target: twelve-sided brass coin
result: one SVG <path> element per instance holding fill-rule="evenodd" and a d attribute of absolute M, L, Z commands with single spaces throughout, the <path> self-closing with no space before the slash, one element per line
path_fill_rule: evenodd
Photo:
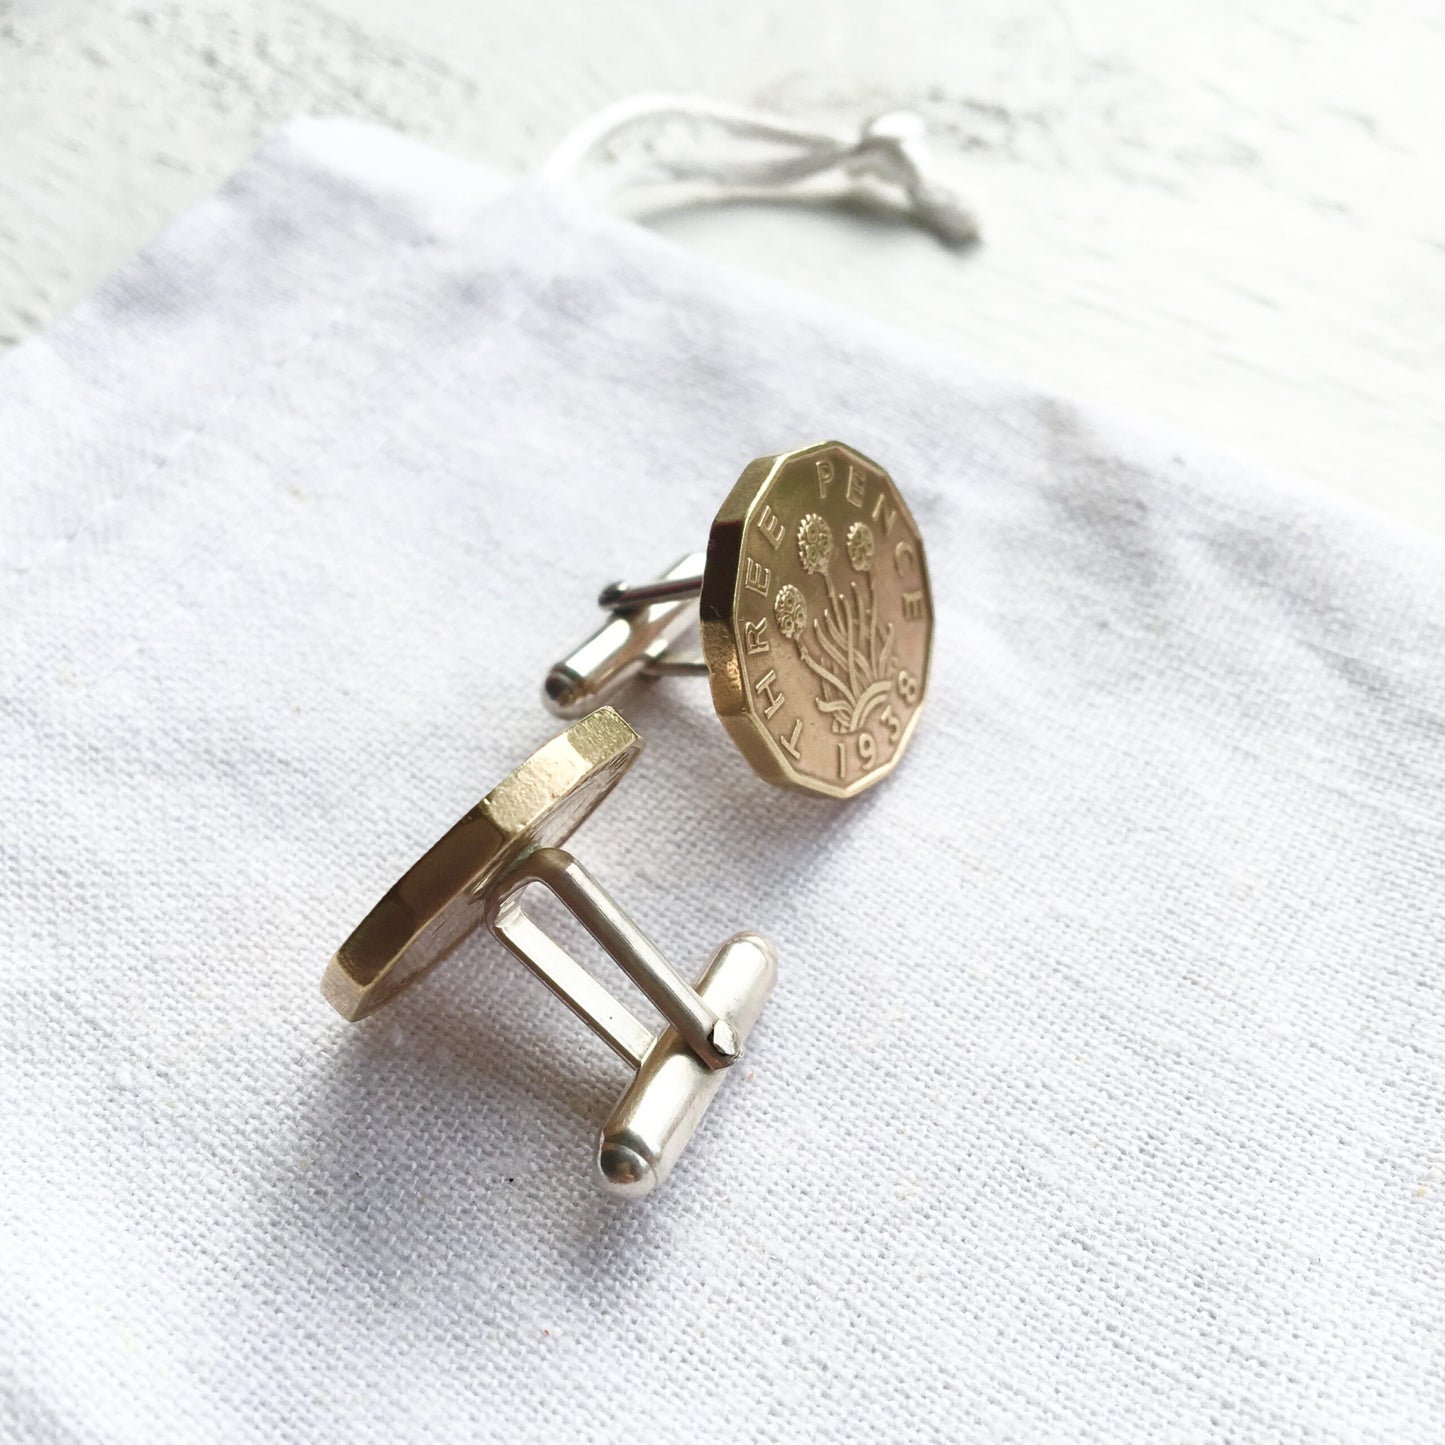
<path fill-rule="evenodd" d="M 735 742 L 762 777 L 783 785 L 838 798 L 854 796 L 890 773 L 908 745 L 926 694 L 932 629 L 931 596 L 923 546 L 916 525 L 893 480 L 881 466 L 844 444 L 826 442 L 754 462 L 744 472 L 716 516 L 709 538 L 700 604 L 703 645 L 716 709 Z"/>

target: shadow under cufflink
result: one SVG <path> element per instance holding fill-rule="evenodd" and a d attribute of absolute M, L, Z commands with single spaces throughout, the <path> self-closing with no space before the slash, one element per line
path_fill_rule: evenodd
<path fill-rule="evenodd" d="M 381 1299 L 424 1279 L 486 1313 L 509 1278 L 548 1259 L 576 1291 L 608 1293 L 617 1276 L 627 1274 L 640 1298 L 650 1286 L 642 1261 L 681 1246 L 691 1212 L 688 1190 L 621 1212 L 575 1168 L 576 1152 L 615 1102 L 624 1072 L 600 1038 L 540 1007 L 539 980 L 503 966 L 507 949 L 480 929 L 456 943 L 450 955 L 458 964 L 399 996 L 382 1017 L 338 1034 L 283 1154 L 303 1162 L 272 1195 L 272 1220 L 252 1247 L 270 1250 L 280 1238 L 301 1258 Z M 670 801 L 645 811 L 650 856 L 684 854 L 711 830 L 724 838 L 735 890 L 756 899 L 761 917 L 786 918 L 795 867 L 820 866 L 851 830 L 819 825 L 819 813 L 862 822 L 863 807 L 766 791 L 771 826 L 756 837 L 757 788 L 738 787 L 748 775 L 741 758 L 727 760 L 742 773 L 689 768 L 685 749 L 655 758 L 654 783 Z M 670 935 L 726 928 L 730 905 L 703 892 L 669 919 L 670 887 L 650 892 L 645 915 Z M 528 901 L 537 918 L 567 951 L 594 964 L 604 954 L 567 910 Z M 600 841 L 624 844 L 642 825 L 628 803 L 596 823 Z M 725 1142 L 730 1116 L 748 1105 L 723 1098 L 710 1111 L 722 1116 L 702 1123 L 738 1162 L 748 1151 L 743 1141 Z M 717 1189 L 715 1154 L 678 1164 L 705 1192 Z M 630 1009 L 646 1011 L 648 1001 L 622 976 L 618 994 Z M 657 709 L 686 709 L 686 700 L 657 695 Z M 619 971 L 596 969 L 611 985 Z M 753 847 L 733 846 L 751 831 Z"/>
<path fill-rule="evenodd" d="M 309 1162 L 275 1198 L 276 1225 L 369 1289 L 390 1295 L 402 1281 L 450 1276 L 450 1289 L 479 1298 L 546 1259 L 582 1287 L 634 1272 L 637 1299 L 650 1287 L 640 1262 L 671 1250 L 682 1224 L 666 1190 L 625 1211 L 589 1183 L 575 1159 L 616 1101 L 624 1072 L 600 1041 L 537 1005 L 546 995 L 526 973 L 506 967 L 506 950 L 486 936 L 467 939 L 453 954 L 460 966 L 400 999 L 387 1015 L 339 1037 L 287 1153 Z M 725 1131 L 732 1111 L 725 1090 L 700 1128 Z M 708 1169 L 708 1161 L 680 1159 L 682 1173 Z M 610 1260 L 606 1279 L 596 1281 L 598 1250 Z M 467 1261 L 457 1265 L 457 1236 L 467 1240 Z"/>
<path fill-rule="evenodd" d="M 305 1110 L 294 1151 L 310 1163 L 278 1206 L 294 1216 L 299 1206 L 314 1244 L 346 1269 L 380 1281 L 426 1274 L 445 1260 L 458 1227 L 475 1243 L 474 1271 L 507 1274 L 510 1261 L 544 1249 L 560 1218 L 593 1196 L 575 1167 L 575 1154 L 618 1093 L 618 1070 L 604 1048 L 569 1031 L 549 1028 L 536 982 L 505 966 L 505 952 L 489 939 L 473 938 L 456 949 L 457 960 L 467 966 L 399 1000 L 386 1016 L 340 1036 Z"/>
<path fill-rule="evenodd" d="M 416 1139 L 445 1152 L 456 1149 L 456 1139 L 436 1137 L 435 1115 L 460 1121 L 482 1153 L 497 1159 L 502 1144 L 517 1151 L 569 1131 L 571 1114 L 556 1115 L 558 1094 L 578 1113 L 597 1114 L 601 1074 L 585 1073 L 585 1084 L 560 1064 L 558 1033 L 530 1027 L 536 984 L 513 973 L 491 974 L 481 954 L 492 951 L 469 936 L 482 924 L 635 1072 L 598 1137 L 593 1176 L 605 1192 L 635 1200 L 662 1184 L 739 1056 L 744 1041 L 774 983 L 773 947 L 756 934 L 737 934 L 717 947 L 695 983 L 687 982 L 571 854 L 558 847 L 614 787 L 641 750 L 641 737 L 609 707 L 588 715 L 538 751 L 449 830 L 387 893 L 331 960 L 322 993 L 344 1017 L 355 1022 L 399 999 L 399 996 L 447 955 L 475 956 L 486 980 L 486 1005 L 462 1003 L 455 983 L 429 987 L 391 1013 L 392 1027 L 372 1023 L 367 1043 L 338 1054 L 337 1076 L 327 1083 L 332 1115 L 363 1100 L 367 1151 L 385 1148 L 387 1171 L 416 1174 Z M 661 1018 L 661 1027 L 638 1019 L 633 1003 L 606 988 L 579 960 L 578 934 L 615 965 Z M 447 1064 L 444 1097 L 433 1100 L 426 1076 L 447 1061 L 465 1058 L 467 1073 Z M 560 920 L 549 927 L 538 921 L 536 894 L 550 900 Z M 349 1138 L 339 1118 L 322 1119 L 323 1135 Z M 406 1071 L 399 1076 L 387 1040 L 397 1041 Z M 476 1108 L 457 1109 L 458 1096 L 477 1093 Z M 404 1105 L 401 1130 L 385 1119 Z M 421 1043 L 401 1048 L 415 1024 Z M 489 1058 L 485 1072 L 474 1068 L 478 1053 Z M 538 1109 L 553 1115 L 539 1133 Z M 477 1022 L 459 1034 L 460 1018 Z"/>
<path fill-rule="evenodd" d="M 332 960 L 322 991 L 346 1019 L 363 1019 L 451 953 L 477 964 L 478 974 L 430 984 L 339 1047 L 299 1146 L 318 1162 L 285 1208 L 307 1199 L 319 1247 L 385 1275 L 429 1266 L 429 1251 L 462 1219 L 475 1227 L 477 1258 L 504 1272 L 517 1251 L 555 1250 L 569 1214 L 574 1234 L 627 1252 L 653 1240 L 669 1216 L 652 1211 L 621 1222 L 587 1190 L 558 1190 L 555 1152 L 612 1092 L 603 1042 L 637 1072 L 600 1134 L 593 1175 L 608 1191 L 638 1198 L 666 1179 L 734 1061 L 775 977 L 773 947 L 756 935 L 738 935 L 717 948 L 695 984 L 679 974 L 560 845 L 635 762 L 642 740 L 609 706 L 584 715 L 494 789 L 397 882 Z M 726 859 L 728 888 L 694 897 L 671 923 L 715 938 L 729 926 L 730 899 L 745 897 L 772 918 L 792 915 L 799 874 L 822 875 L 829 854 L 865 822 L 873 800 L 860 797 L 901 758 L 924 700 L 931 635 L 931 602 L 918 530 L 886 472 L 846 446 L 825 443 L 754 462 L 722 506 L 701 575 L 693 557 L 673 568 L 677 603 L 623 605 L 562 665 L 595 690 L 564 701 L 579 710 L 645 671 L 707 671 L 715 718 L 675 689 L 639 688 L 636 709 L 688 734 L 685 745 L 665 751 L 653 776 L 662 798 L 617 810 L 622 850 L 642 836 L 655 857 Z M 548 888 L 664 1018 L 656 1033 L 577 962 L 577 939 L 538 926 L 519 900 L 538 885 Z M 535 1024 L 536 983 L 495 965 L 501 953 L 471 934 L 482 923 L 598 1036 L 579 1052 L 569 1033 Z M 668 665 L 670 644 L 698 621 L 707 658 Z M 773 550 L 760 572 L 749 549 L 755 528 Z M 739 748 L 713 756 L 719 718 Z M 654 900 L 680 906 L 670 887 L 654 887 Z M 826 659 L 839 647 L 848 666 L 834 674 Z M 435 1232 L 425 1230 L 429 1210 L 447 1211 Z M 757 788 L 748 766 L 783 790 Z"/>

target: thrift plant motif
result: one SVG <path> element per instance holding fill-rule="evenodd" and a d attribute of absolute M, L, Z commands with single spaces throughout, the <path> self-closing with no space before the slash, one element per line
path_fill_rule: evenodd
<path fill-rule="evenodd" d="M 812 619 L 813 647 L 807 645 L 807 608 L 799 589 L 789 584 L 779 589 L 774 602 L 774 613 L 783 636 L 795 641 L 802 661 L 818 678 L 823 689 L 815 704 L 830 717 L 833 732 L 847 735 L 858 732 L 875 709 L 884 706 L 892 688 L 891 658 L 895 625 L 882 625 L 868 576 L 872 567 L 874 540 L 871 528 L 864 522 L 854 522 L 848 529 L 844 545 L 852 569 L 864 576 L 851 582 L 846 591 L 834 587 L 827 571 L 833 550 L 833 535 L 826 520 L 814 512 L 803 517 L 797 532 L 798 554 L 805 573 L 822 576 L 829 599 L 820 616 Z"/>

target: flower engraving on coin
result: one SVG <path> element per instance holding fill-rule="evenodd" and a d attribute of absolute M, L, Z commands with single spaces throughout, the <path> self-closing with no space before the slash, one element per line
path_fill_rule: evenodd
<path fill-rule="evenodd" d="M 923 544 L 906 502 L 888 471 L 841 442 L 821 442 L 749 464 L 720 510 L 709 538 L 706 568 L 717 584 L 703 589 L 700 613 L 715 703 L 730 735 L 764 778 L 801 790 L 844 799 L 860 794 L 889 773 L 909 746 L 927 689 L 933 617 Z"/>
<path fill-rule="evenodd" d="M 833 531 L 826 519 L 813 511 L 803 517 L 797 531 L 798 555 L 805 573 L 818 576 L 826 589 L 826 601 L 819 615 L 811 620 L 811 647 L 806 603 L 799 589 L 787 583 L 776 596 L 775 612 L 782 634 L 795 642 L 799 657 L 822 685 L 814 705 L 828 716 L 834 734 L 854 734 L 864 727 L 873 711 L 886 707 L 893 686 L 892 663 L 895 630 L 893 622 L 884 623 L 870 579 L 875 539 L 869 524 L 854 520 L 845 533 L 845 547 L 852 568 L 863 575 L 844 590 L 835 590 L 827 571 L 833 549 Z M 783 609 L 784 593 L 788 592 L 786 620 Z"/>
<path fill-rule="evenodd" d="M 792 584 L 785 584 L 779 588 L 774 600 L 774 613 L 780 631 L 784 637 L 790 640 L 796 639 L 805 629 L 807 618 L 806 603 L 800 590 Z"/>
<path fill-rule="evenodd" d="M 834 592 L 820 619 L 812 621 L 814 653 L 800 639 L 797 644 L 802 661 L 820 681 L 822 691 L 814 701 L 818 709 L 829 716 L 834 733 L 847 734 L 858 733 L 874 710 L 885 706 L 893 686 L 892 659 L 895 631 L 894 623 L 882 624 L 875 598 L 863 596 L 855 582 L 847 592 Z"/>
<path fill-rule="evenodd" d="M 825 519 L 816 513 L 809 513 L 800 521 L 797 536 L 799 558 L 805 571 L 814 574 L 825 572 L 831 557 L 833 540 L 831 529 Z"/>
<path fill-rule="evenodd" d="M 871 569 L 874 550 L 874 539 L 872 530 L 866 522 L 857 521 L 850 526 L 846 535 L 846 548 L 852 568 L 860 572 L 866 572 Z"/>

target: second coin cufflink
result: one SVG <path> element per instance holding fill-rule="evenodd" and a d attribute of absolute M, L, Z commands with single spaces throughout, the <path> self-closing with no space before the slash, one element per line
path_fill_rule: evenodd
<path fill-rule="evenodd" d="M 886 777 L 907 749 L 926 694 L 932 633 L 932 601 L 924 550 L 916 523 L 891 477 L 880 465 L 840 442 L 825 442 L 755 461 L 746 468 L 715 516 L 705 554 L 690 554 L 655 582 L 635 586 L 613 583 L 598 598 L 609 619 L 548 673 L 544 699 L 559 717 L 579 717 L 641 675 L 706 674 L 718 717 L 755 771 L 770 782 L 823 796 L 850 798 Z M 683 634 L 700 624 L 702 657 L 679 657 L 672 649 Z"/>
<path fill-rule="evenodd" d="M 603 706 L 546 743 L 446 832 L 387 892 L 334 955 L 322 981 L 322 994 L 344 1018 L 355 1022 L 385 1005 L 484 922 L 506 947 L 637 1072 L 601 1131 L 594 1163 L 596 1180 L 608 1192 L 630 1198 L 648 1193 L 665 1179 L 732 1065 L 774 984 L 777 958 L 770 942 L 755 933 L 738 933 L 715 949 L 694 986 L 684 979 L 582 865 L 560 846 L 611 791 L 641 752 L 642 739 L 613 708 Z M 656 1035 L 523 909 L 522 894 L 532 884 L 542 885 L 580 923 L 661 1014 L 666 1024 Z"/>

